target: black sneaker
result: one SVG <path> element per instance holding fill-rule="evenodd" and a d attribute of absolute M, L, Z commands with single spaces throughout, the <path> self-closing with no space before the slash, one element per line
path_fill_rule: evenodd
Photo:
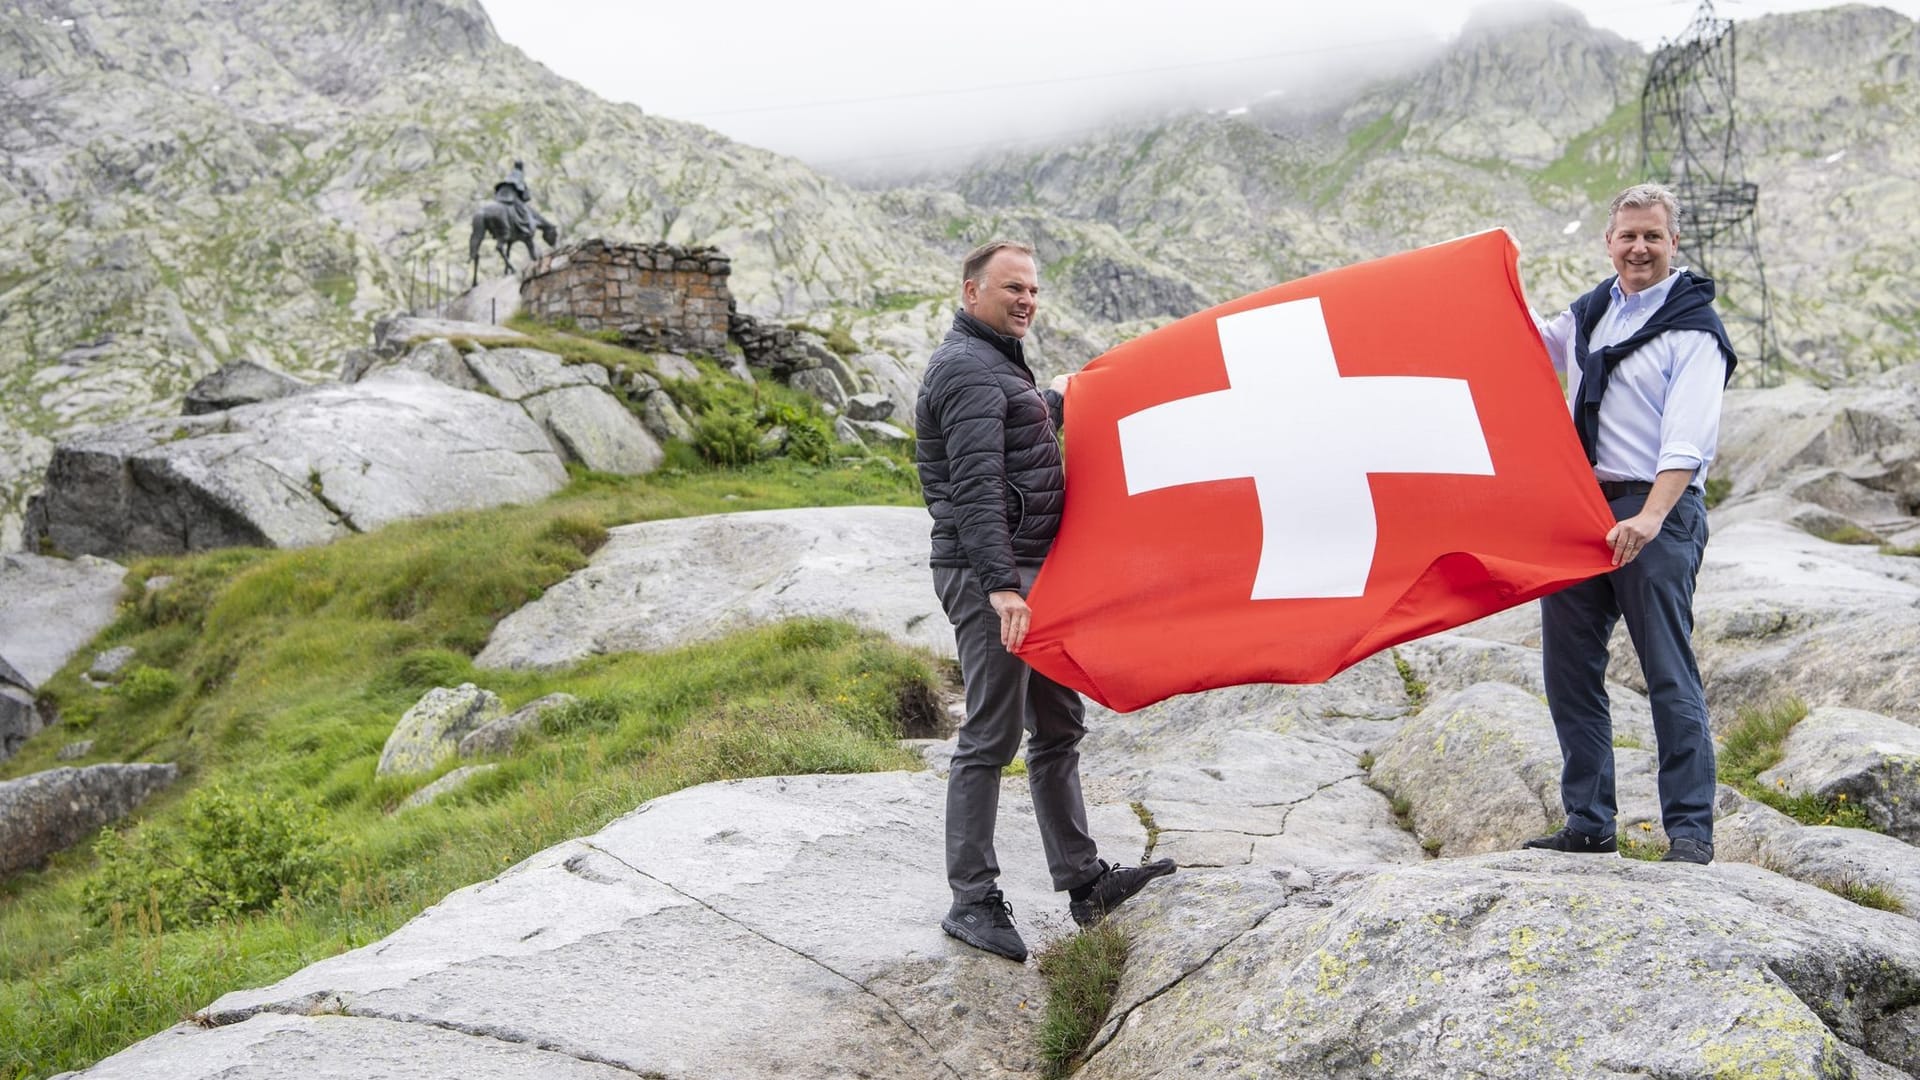
<path fill-rule="evenodd" d="M 1661 862 L 1682 862 L 1703 865 L 1710 864 L 1713 860 L 1713 845 L 1709 842 L 1687 837 L 1673 839 L 1669 849 L 1661 858 Z"/>
<path fill-rule="evenodd" d="M 1137 867 L 1117 866 L 1102 862 L 1103 872 L 1092 883 L 1090 893 L 1083 899 L 1070 901 L 1069 910 L 1074 921 L 1082 927 L 1094 925 L 1122 903 L 1138 893 L 1153 879 L 1173 873 L 1177 867 L 1173 859 L 1161 859 Z"/>
<path fill-rule="evenodd" d="M 1010 906 L 999 889 L 990 890 L 980 901 L 969 903 L 955 903 L 941 924 L 947 934 L 977 948 L 1023 963 L 1028 957 L 1027 947 L 1014 927 Z"/>
<path fill-rule="evenodd" d="M 1594 837 L 1568 827 L 1564 827 L 1555 833 L 1525 841 L 1521 847 L 1528 849 L 1544 849 L 1579 854 L 1616 854 L 1618 849 L 1616 836 Z"/>

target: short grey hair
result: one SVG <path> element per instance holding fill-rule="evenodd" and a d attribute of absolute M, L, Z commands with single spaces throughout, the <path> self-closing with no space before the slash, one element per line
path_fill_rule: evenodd
<path fill-rule="evenodd" d="M 981 285 L 985 268 L 995 255 L 1004 250 L 1011 250 L 1032 258 L 1035 253 L 1033 247 L 1027 244 L 1008 240 L 994 240 L 979 246 L 965 256 L 962 266 L 962 282 L 971 281 Z"/>
<path fill-rule="evenodd" d="M 1621 208 L 1644 209 L 1658 205 L 1665 210 L 1670 232 L 1678 234 L 1681 210 L 1679 200 L 1672 190 L 1659 183 L 1648 182 L 1629 187 L 1615 196 L 1610 205 L 1607 224 L 1607 235 L 1611 234 L 1617 213 Z"/>

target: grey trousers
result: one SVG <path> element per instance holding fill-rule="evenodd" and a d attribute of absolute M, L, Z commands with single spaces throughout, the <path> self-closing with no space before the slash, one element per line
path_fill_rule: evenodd
<path fill-rule="evenodd" d="M 1077 693 L 1034 671 L 1001 645 L 998 618 L 972 570 L 964 568 L 933 567 L 934 586 L 955 629 L 967 708 L 950 768 L 946 812 L 946 860 L 955 903 L 977 902 L 995 887 L 1000 872 L 993 845 L 1002 770 L 1015 756 L 1023 727 L 1028 733 L 1027 765 L 1029 785 L 1054 889 L 1063 891 L 1093 880 L 1102 870 L 1089 832 L 1078 770 L 1078 744 L 1085 733 L 1084 704 Z M 1022 596 L 1032 587 L 1038 567 L 1020 567 Z"/>

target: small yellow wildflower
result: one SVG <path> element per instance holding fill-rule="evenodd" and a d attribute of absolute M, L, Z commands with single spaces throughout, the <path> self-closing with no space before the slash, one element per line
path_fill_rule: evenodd
<path fill-rule="evenodd" d="M 1639 823 L 1639 828 L 1643 831 L 1651 831 L 1651 826 L 1649 822 L 1643 822 L 1645 821 Z"/>
<path fill-rule="evenodd" d="M 1839 793 L 1837 796 L 1837 800 L 1841 802 L 1847 801 L 1848 796 L 1844 793 Z"/>

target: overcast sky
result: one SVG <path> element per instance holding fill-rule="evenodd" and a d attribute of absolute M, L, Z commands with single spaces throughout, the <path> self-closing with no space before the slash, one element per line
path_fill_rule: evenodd
<path fill-rule="evenodd" d="M 1463 0 L 1186 0 L 1179 5 L 1141 0 L 1034 0 L 1028 4 L 932 3 L 921 0 L 837 0 L 814 4 L 779 0 L 711 0 L 705 3 L 636 3 L 631 0 L 481 0 L 501 36 L 556 72 L 611 100 L 634 103 L 650 113 L 703 124 L 741 141 L 788 154 L 844 176 L 909 169 L 930 156 L 967 157 L 991 148 L 1016 148 L 1089 131 L 1115 119 L 1176 107 L 1236 108 L 1269 96 L 1347 81 L 1391 55 L 1429 49 L 1457 35 L 1472 13 L 1503 18 L 1554 6 L 1577 8 L 1590 22 L 1650 47 L 1683 31 L 1699 7 L 1696 0 L 1580 0 L 1562 5 L 1536 0 L 1489 4 Z M 1768 13 L 1829 6 L 1806 0 L 1719 0 L 1717 15 L 1739 21 Z M 1892 0 L 1885 5 L 1920 18 L 1920 0 Z"/>

